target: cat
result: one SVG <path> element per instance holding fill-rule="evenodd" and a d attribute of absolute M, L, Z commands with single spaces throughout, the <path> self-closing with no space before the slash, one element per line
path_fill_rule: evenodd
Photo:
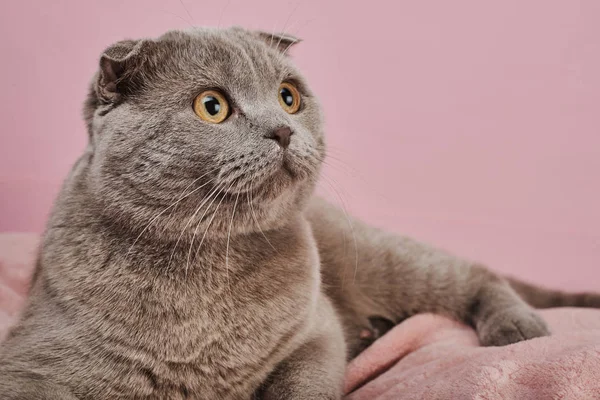
<path fill-rule="evenodd" d="M 156 39 L 124 40 L 104 50 L 83 110 L 90 142 L 72 169 L 56 201 L 44 235 L 26 309 L 0 349 L 0 395 L 2 399 L 210 399 L 247 399 L 340 400 L 345 363 L 377 338 L 382 331 L 411 315 L 423 312 L 441 313 L 473 326 L 484 346 L 501 346 L 550 334 L 547 327 L 532 307 L 569 306 L 600 307 L 599 294 L 570 294 L 547 290 L 501 277 L 483 267 L 404 237 L 386 233 L 354 219 L 313 194 L 326 152 L 321 110 L 317 99 L 286 53 L 299 40 L 288 35 L 250 31 L 241 28 L 170 31 Z"/>

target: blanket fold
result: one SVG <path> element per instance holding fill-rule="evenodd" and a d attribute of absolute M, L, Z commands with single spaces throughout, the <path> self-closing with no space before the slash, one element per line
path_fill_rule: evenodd
<path fill-rule="evenodd" d="M 349 364 L 345 385 L 348 400 L 421 399 L 478 399 L 487 400 L 600 399 L 600 310 L 588 309 L 562 308 L 539 311 L 552 329 L 551 337 L 539 338 L 503 347 L 480 347 L 475 332 L 470 328 L 443 317 L 434 315 L 418 315 L 407 320 L 393 329 Z"/>

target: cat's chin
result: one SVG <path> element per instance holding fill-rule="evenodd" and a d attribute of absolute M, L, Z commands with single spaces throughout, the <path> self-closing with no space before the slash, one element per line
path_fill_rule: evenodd
<path fill-rule="evenodd" d="M 260 195 L 264 198 L 274 198 L 279 196 L 284 191 L 295 185 L 302 184 L 298 174 L 294 171 L 292 167 L 283 163 L 280 167 L 276 169 L 270 174 L 259 181 L 255 181 L 251 188 L 252 191 Z"/>
<path fill-rule="evenodd" d="M 234 194 L 252 192 L 258 191 L 263 192 L 279 192 L 293 185 L 299 185 L 310 177 L 310 173 L 303 169 L 295 162 L 291 156 L 284 156 L 274 165 L 269 166 L 266 171 L 264 169 L 258 174 L 246 177 L 240 180 L 227 189 L 227 193 Z"/>
<path fill-rule="evenodd" d="M 274 190 L 278 189 L 283 190 L 287 187 L 295 185 L 300 185 L 310 177 L 310 173 L 295 161 L 294 157 L 286 153 L 277 167 L 273 169 L 272 173 L 265 178 L 262 183 L 263 186 L 271 186 Z"/>

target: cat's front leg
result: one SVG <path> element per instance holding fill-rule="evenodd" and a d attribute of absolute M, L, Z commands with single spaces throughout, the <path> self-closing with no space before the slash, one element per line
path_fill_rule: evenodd
<path fill-rule="evenodd" d="M 533 308 L 518 295 L 506 279 L 483 267 L 412 240 L 387 234 L 359 224 L 355 224 L 357 248 L 352 252 L 352 246 L 344 246 L 334 235 L 336 225 L 324 217 L 313 221 L 326 220 L 316 230 L 319 240 L 327 246 L 322 249 L 324 283 L 341 314 L 348 332 L 351 354 L 355 354 L 362 349 L 352 335 L 358 337 L 362 328 L 369 328 L 369 318 L 377 316 L 388 320 L 395 324 L 417 313 L 433 313 L 442 314 L 467 323 L 475 328 L 483 345 L 504 345 L 550 334 L 548 328 Z"/>
<path fill-rule="evenodd" d="M 259 397 L 264 400 L 341 400 L 343 380 L 346 363 L 346 348 L 341 326 L 331 304 L 328 300 L 324 299 L 318 307 L 319 318 L 314 323 L 315 331 L 305 343 L 298 348 L 286 359 L 278 365 L 265 384 Z"/>
<path fill-rule="evenodd" d="M 476 330 L 481 343 L 486 346 L 498 346 L 510 344 L 529 339 L 549 335 L 549 330 L 546 324 L 533 308 L 527 304 L 515 293 L 506 280 L 480 267 L 473 267 L 472 273 L 483 275 L 482 279 L 474 279 L 481 286 L 470 300 L 466 316 Z"/>

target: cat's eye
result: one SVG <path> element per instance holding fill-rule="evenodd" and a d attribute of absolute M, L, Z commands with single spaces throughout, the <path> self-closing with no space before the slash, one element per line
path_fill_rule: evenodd
<path fill-rule="evenodd" d="M 229 115 L 229 105 L 224 95 L 215 90 L 207 90 L 198 95 L 194 100 L 193 107 L 196 114 L 204 121 L 215 124 L 223 122 Z"/>
<path fill-rule="evenodd" d="M 282 82 L 279 88 L 279 95 L 278 99 L 281 106 L 284 110 L 290 114 L 296 113 L 300 109 L 301 101 L 300 94 L 296 86 L 291 83 L 287 82 Z"/>

